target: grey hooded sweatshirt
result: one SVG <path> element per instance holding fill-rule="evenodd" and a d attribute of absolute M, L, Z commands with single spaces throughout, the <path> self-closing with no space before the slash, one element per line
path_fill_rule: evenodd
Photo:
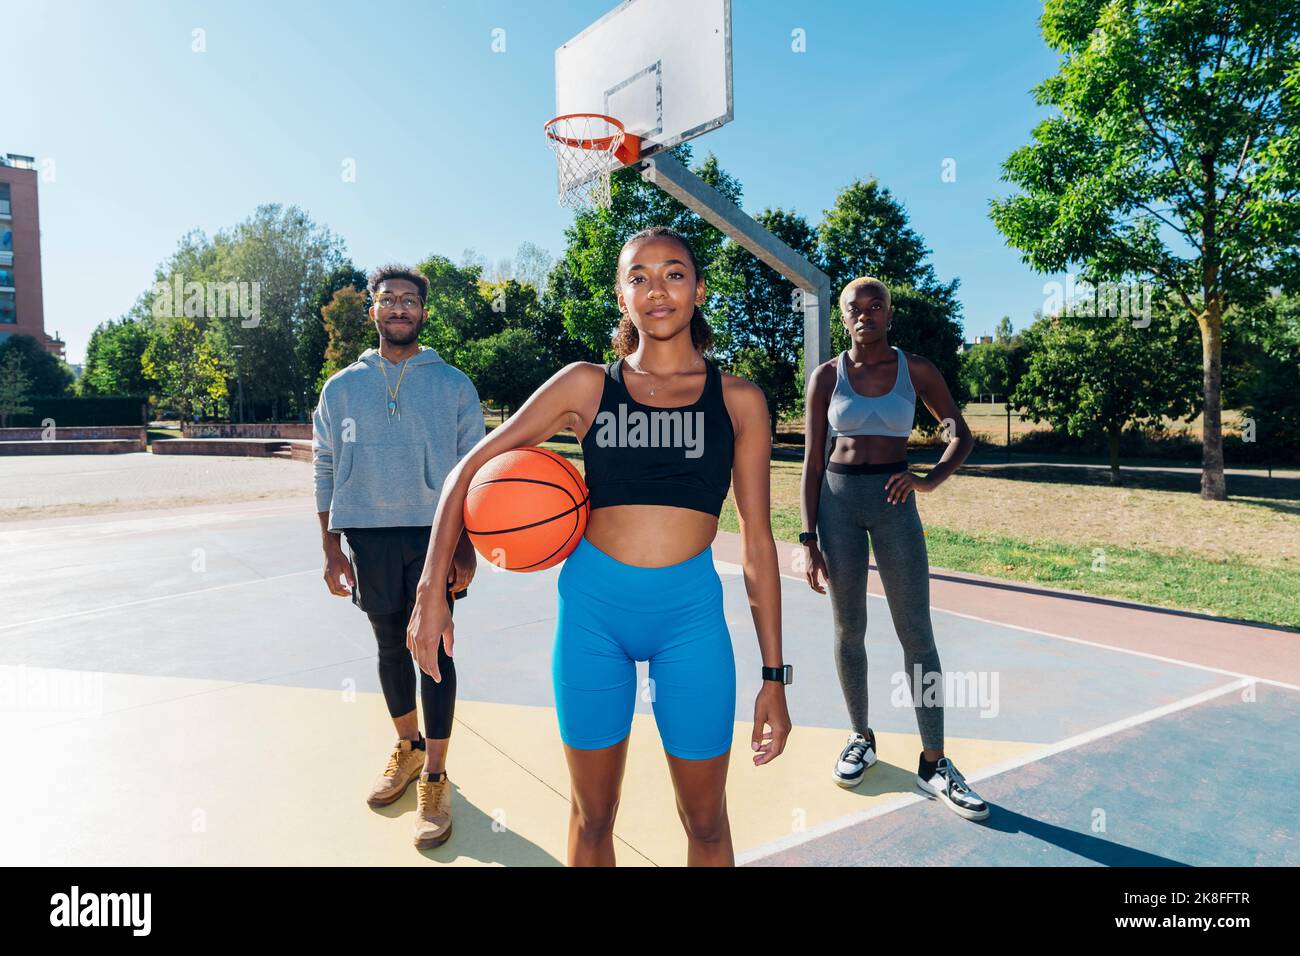
<path fill-rule="evenodd" d="M 423 347 L 405 361 L 406 367 L 397 396 L 398 414 L 388 414 L 388 388 L 397 388 L 403 363 L 391 364 L 374 349 L 367 349 L 358 360 L 330 377 L 324 385 L 313 418 L 313 459 L 317 511 L 329 511 L 329 531 L 354 528 L 432 525 L 444 478 L 485 434 L 484 418 L 476 389 L 466 374 L 443 361 L 433 348 Z"/>

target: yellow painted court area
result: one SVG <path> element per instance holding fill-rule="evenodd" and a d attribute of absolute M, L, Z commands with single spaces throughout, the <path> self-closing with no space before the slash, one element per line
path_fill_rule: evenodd
<path fill-rule="evenodd" d="M 436 851 L 417 851 L 410 843 L 416 799 L 414 785 L 395 805 L 375 811 L 363 802 L 371 780 L 383 769 L 393 737 L 382 695 L 276 685 L 3 666 L 0 670 L 0 739 L 8 783 L 0 798 L 0 844 L 4 863 L 15 865 L 387 865 L 435 863 L 461 865 L 562 865 L 567 837 L 568 775 L 553 709 L 460 700 L 447 767 L 454 789 L 452 839 Z M 842 790 L 830 780 L 830 769 L 847 732 L 840 728 L 796 727 L 784 754 L 769 766 L 754 768 L 749 747 L 752 724 L 736 724 L 727 801 L 737 854 L 912 793 L 919 739 L 915 735 L 878 733 L 881 762 L 857 791 Z M 616 832 L 619 865 L 684 865 L 686 845 L 653 717 L 636 714 Z M 1042 744 L 949 738 L 948 749 L 968 775 L 1039 748 Z M 45 706 L 39 694 L 64 699 Z"/>

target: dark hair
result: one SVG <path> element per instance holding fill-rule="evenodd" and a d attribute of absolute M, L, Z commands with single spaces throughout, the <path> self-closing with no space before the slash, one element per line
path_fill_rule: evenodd
<path fill-rule="evenodd" d="M 627 239 L 620 253 L 620 259 L 629 246 L 640 241 L 657 238 L 667 238 L 677 242 L 684 248 L 697 279 L 700 275 L 696 259 L 689 243 L 683 235 L 668 226 L 652 226 L 638 232 Z M 611 345 L 620 358 L 633 353 L 639 345 L 639 333 L 630 315 L 624 312 L 611 340 Z M 713 346 L 713 333 L 701 310 L 696 306 L 692 317 L 690 329 L 693 345 L 702 353 Z"/>
<path fill-rule="evenodd" d="M 426 277 L 414 270 L 402 265 L 390 264 L 381 267 L 372 272 L 368 278 L 367 291 L 373 302 L 379 286 L 386 280 L 398 279 L 409 281 L 417 287 L 417 292 L 422 303 L 427 300 L 429 283 Z"/>

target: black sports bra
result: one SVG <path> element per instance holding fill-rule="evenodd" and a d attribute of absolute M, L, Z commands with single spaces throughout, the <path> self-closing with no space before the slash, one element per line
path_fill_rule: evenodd
<path fill-rule="evenodd" d="M 641 404 L 631 397 L 622 378 L 622 358 L 606 364 L 600 408 L 582 441 L 586 481 L 590 494 L 590 509 L 627 504 L 651 504 L 681 507 L 719 515 L 730 486 L 735 434 L 723 397 L 721 371 L 706 357 L 706 384 L 700 399 L 689 405 L 669 409 Z"/>

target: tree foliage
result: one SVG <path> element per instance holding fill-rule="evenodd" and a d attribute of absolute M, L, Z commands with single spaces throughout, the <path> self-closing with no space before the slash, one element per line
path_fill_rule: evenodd
<path fill-rule="evenodd" d="M 1181 419 L 1195 412 L 1198 390 L 1197 361 L 1192 347 L 1196 334 L 1190 320 L 1168 307 L 1162 307 L 1147 327 L 1135 327 L 1130 318 L 1053 316 L 1038 321 L 1025 332 L 1028 362 L 1010 400 L 1035 422 L 1046 420 L 1055 428 L 1078 438 L 1103 432 L 1109 441 L 1112 483 L 1119 483 L 1119 436 L 1128 425 L 1143 425 L 1157 431 L 1164 428 L 1164 418 Z"/>
<path fill-rule="evenodd" d="M 1028 264 L 1045 273 L 1078 266 L 1089 283 L 1140 278 L 1161 285 L 1198 324 L 1201 331 L 1204 408 L 1202 496 L 1225 498 L 1221 426 L 1222 325 L 1235 309 L 1261 302 L 1271 288 L 1297 289 L 1300 282 L 1300 5 L 1263 0 L 1047 0 L 1041 20 L 1042 36 L 1062 57 L 1059 71 L 1035 87 L 1037 102 L 1056 111 L 1033 130 L 1033 143 L 1015 151 L 1003 164 L 1004 178 L 1021 188 L 1018 194 L 991 203 L 991 218 Z"/>
<path fill-rule="evenodd" d="M 34 337 L 23 334 L 13 334 L 0 343 L 0 360 L 11 354 L 20 357 L 23 370 L 29 382 L 28 394 L 32 396 L 55 397 L 68 394 L 75 377 L 70 367 L 59 357 L 47 351 Z"/>

